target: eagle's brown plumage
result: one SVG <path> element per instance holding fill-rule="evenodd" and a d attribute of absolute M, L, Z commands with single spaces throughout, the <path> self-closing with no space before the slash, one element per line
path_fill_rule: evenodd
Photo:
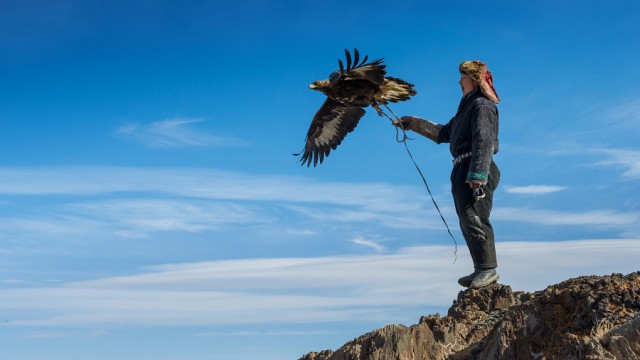
<path fill-rule="evenodd" d="M 346 60 L 346 66 L 338 59 L 339 69 L 330 74 L 329 79 L 315 81 L 310 85 L 310 89 L 318 90 L 328 97 L 314 116 L 307 134 L 305 147 L 302 153 L 301 164 L 309 166 L 313 163 L 314 167 L 328 156 L 331 150 L 335 150 L 349 132 L 353 131 L 364 114 L 364 108 L 370 105 L 381 115 L 380 104 L 384 105 L 390 102 L 406 101 L 412 96 L 417 94 L 412 84 L 400 79 L 392 77 L 386 77 L 386 65 L 382 65 L 383 59 L 375 60 L 367 63 L 367 56 L 360 62 L 358 49 L 354 49 L 353 59 L 348 50 L 345 50 Z"/>

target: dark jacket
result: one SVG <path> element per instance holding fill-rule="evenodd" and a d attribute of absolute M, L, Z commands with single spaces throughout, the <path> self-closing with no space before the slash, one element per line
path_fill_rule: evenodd
<path fill-rule="evenodd" d="M 499 128 L 498 115 L 498 110 L 495 103 L 486 98 L 477 90 L 466 95 L 461 101 L 456 114 L 449 123 L 441 127 L 436 142 L 440 143 L 450 143 L 450 151 L 454 158 L 463 154 L 472 152 L 469 171 L 467 177 L 467 182 L 472 181 L 486 183 L 488 178 L 489 171 L 493 156 L 499 150 L 498 133 Z"/>

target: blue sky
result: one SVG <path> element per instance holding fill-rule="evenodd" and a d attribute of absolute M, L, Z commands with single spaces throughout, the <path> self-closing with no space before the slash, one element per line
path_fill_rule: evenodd
<path fill-rule="evenodd" d="M 371 58 L 384 57 L 390 74 L 414 83 L 419 95 L 392 108 L 398 115 L 416 115 L 443 123 L 453 116 L 460 97 L 457 67 L 461 60 L 480 59 L 490 64 L 499 96 L 501 152 L 495 158 L 503 174 L 492 212 L 502 281 L 517 290 L 535 291 L 572 276 L 637 271 L 640 254 L 640 150 L 639 43 L 636 38 L 639 5 L 631 1 L 454 2 L 410 1 L 385 2 L 191 1 L 1 1 L 0 5 L 0 337 L 4 338 L 1 359 L 294 359 L 309 351 L 337 347 L 359 335 L 389 323 L 414 324 L 424 314 L 446 311 L 460 289 L 455 280 L 471 270 L 471 263 L 459 231 L 449 190 L 450 155 L 447 148 L 418 137 L 409 143 L 460 246 L 454 264 L 454 247 L 392 126 L 369 109 L 354 133 L 318 168 L 300 167 L 292 153 L 300 151 L 311 119 L 324 99 L 322 94 L 308 90 L 308 84 L 333 72 L 344 49 L 356 47 Z"/>

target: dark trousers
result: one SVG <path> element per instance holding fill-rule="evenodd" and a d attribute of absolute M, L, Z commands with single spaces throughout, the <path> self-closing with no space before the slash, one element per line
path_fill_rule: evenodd
<path fill-rule="evenodd" d="M 453 196 L 461 230 L 471 255 L 475 269 L 485 270 L 497 267 L 497 263 L 493 228 L 489 219 L 492 208 L 493 196 L 494 191 L 497 187 L 500 179 L 500 171 L 494 162 L 491 163 L 487 186 L 482 187 L 486 197 L 476 201 L 473 195 L 473 191 L 466 182 L 469 167 L 470 159 L 466 159 L 454 166 L 451 176 Z"/>

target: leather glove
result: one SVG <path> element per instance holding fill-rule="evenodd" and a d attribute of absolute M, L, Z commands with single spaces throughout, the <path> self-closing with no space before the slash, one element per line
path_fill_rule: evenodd
<path fill-rule="evenodd" d="M 404 116 L 399 119 L 400 120 L 395 120 L 393 123 L 394 126 L 400 127 L 404 130 L 411 130 L 412 127 L 414 123 L 414 117 L 412 116 Z"/>

